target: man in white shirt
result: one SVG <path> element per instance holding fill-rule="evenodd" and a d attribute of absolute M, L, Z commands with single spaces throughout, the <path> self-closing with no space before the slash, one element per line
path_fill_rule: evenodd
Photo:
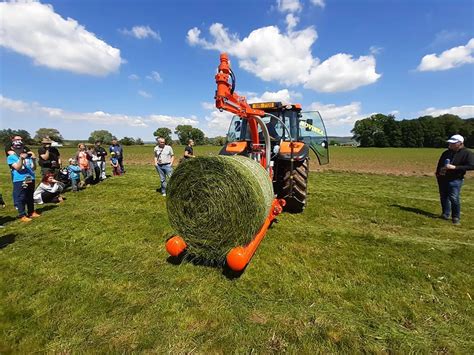
<path fill-rule="evenodd" d="M 161 137 L 157 137 L 157 145 L 154 149 L 154 160 L 156 169 L 160 176 L 161 188 L 156 190 L 157 192 L 161 192 L 163 196 L 166 196 L 166 179 L 170 177 L 172 173 L 172 165 L 174 161 L 174 155 L 173 150 L 171 146 L 165 144 L 165 139 Z"/>

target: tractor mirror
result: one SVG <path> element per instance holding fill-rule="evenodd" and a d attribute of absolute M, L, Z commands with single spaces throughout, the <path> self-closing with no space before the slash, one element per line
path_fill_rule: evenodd
<path fill-rule="evenodd" d="M 311 131 L 311 127 L 313 123 L 313 119 L 307 119 L 306 121 L 307 125 L 306 123 L 306 129 L 304 130 L 308 131 Z"/>

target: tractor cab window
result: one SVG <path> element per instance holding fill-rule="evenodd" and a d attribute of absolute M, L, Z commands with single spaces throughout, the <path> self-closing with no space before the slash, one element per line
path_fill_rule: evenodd
<path fill-rule="evenodd" d="M 241 134 L 245 129 L 243 126 L 244 121 L 238 116 L 233 116 L 232 120 L 231 121 L 227 135 L 227 142 L 232 142 L 237 141 L 241 139 Z"/>
<path fill-rule="evenodd" d="M 302 112 L 299 122 L 299 133 L 300 139 L 306 143 L 316 155 L 321 165 L 327 164 L 329 160 L 328 141 L 325 127 L 319 112 L 314 111 L 312 112 Z"/>

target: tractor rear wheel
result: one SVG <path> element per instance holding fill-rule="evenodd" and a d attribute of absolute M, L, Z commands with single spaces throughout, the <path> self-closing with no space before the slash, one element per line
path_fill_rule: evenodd
<path fill-rule="evenodd" d="M 306 205 L 307 185 L 308 175 L 309 173 L 308 158 L 301 161 L 294 161 L 293 166 L 293 174 L 291 171 L 290 164 L 285 164 L 282 176 L 282 186 L 278 198 L 282 198 L 286 200 L 286 205 L 283 210 L 292 213 L 299 213 L 303 211 Z M 292 185 L 292 181 L 293 179 L 293 187 Z"/>

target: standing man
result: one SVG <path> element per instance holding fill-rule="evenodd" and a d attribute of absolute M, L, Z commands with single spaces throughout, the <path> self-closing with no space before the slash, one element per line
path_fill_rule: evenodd
<path fill-rule="evenodd" d="M 60 154 L 57 148 L 51 146 L 52 140 L 48 137 L 44 137 L 41 142 L 42 146 L 38 150 L 39 160 L 39 164 L 41 168 L 41 172 L 43 177 L 48 173 L 53 173 L 56 179 L 61 165 L 61 161 Z"/>
<path fill-rule="evenodd" d="M 436 173 L 439 189 L 440 199 L 442 210 L 441 218 L 448 220 L 451 216 L 453 224 L 460 225 L 460 193 L 463 183 L 465 174 L 467 170 L 474 170 L 474 154 L 464 147 L 464 138 L 460 135 L 453 135 L 447 142 L 449 143 L 448 150 L 443 152 L 438 162 Z"/>
<path fill-rule="evenodd" d="M 123 175 L 125 172 L 125 170 L 123 164 L 123 149 L 121 145 L 118 142 L 116 137 L 113 137 L 112 142 L 112 143 L 109 148 L 109 152 L 111 153 L 114 152 L 119 164 L 121 170 Z"/>
<path fill-rule="evenodd" d="M 97 162 L 97 164 L 100 169 L 100 179 L 102 180 L 106 179 L 106 174 L 105 170 L 106 166 L 106 162 L 105 164 L 107 154 L 106 150 L 101 146 L 101 142 L 102 141 L 98 140 L 95 143 L 95 152 L 97 156 L 99 159 Z"/>
<path fill-rule="evenodd" d="M 165 139 L 161 137 L 157 137 L 157 145 L 154 149 L 154 159 L 155 167 L 160 176 L 161 185 L 161 189 L 156 189 L 157 192 L 161 192 L 163 196 L 166 196 L 166 178 L 170 177 L 172 173 L 172 165 L 174 161 L 174 155 L 173 150 L 171 146 L 165 144 Z"/>
<path fill-rule="evenodd" d="M 184 152 L 184 159 L 194 158 L 196 157 L 193 152 L 193 147 L 195 143 L 193 143 L 195 142 L 191 139 L 188 140 L 188 145 L 185 147 Z"/>

